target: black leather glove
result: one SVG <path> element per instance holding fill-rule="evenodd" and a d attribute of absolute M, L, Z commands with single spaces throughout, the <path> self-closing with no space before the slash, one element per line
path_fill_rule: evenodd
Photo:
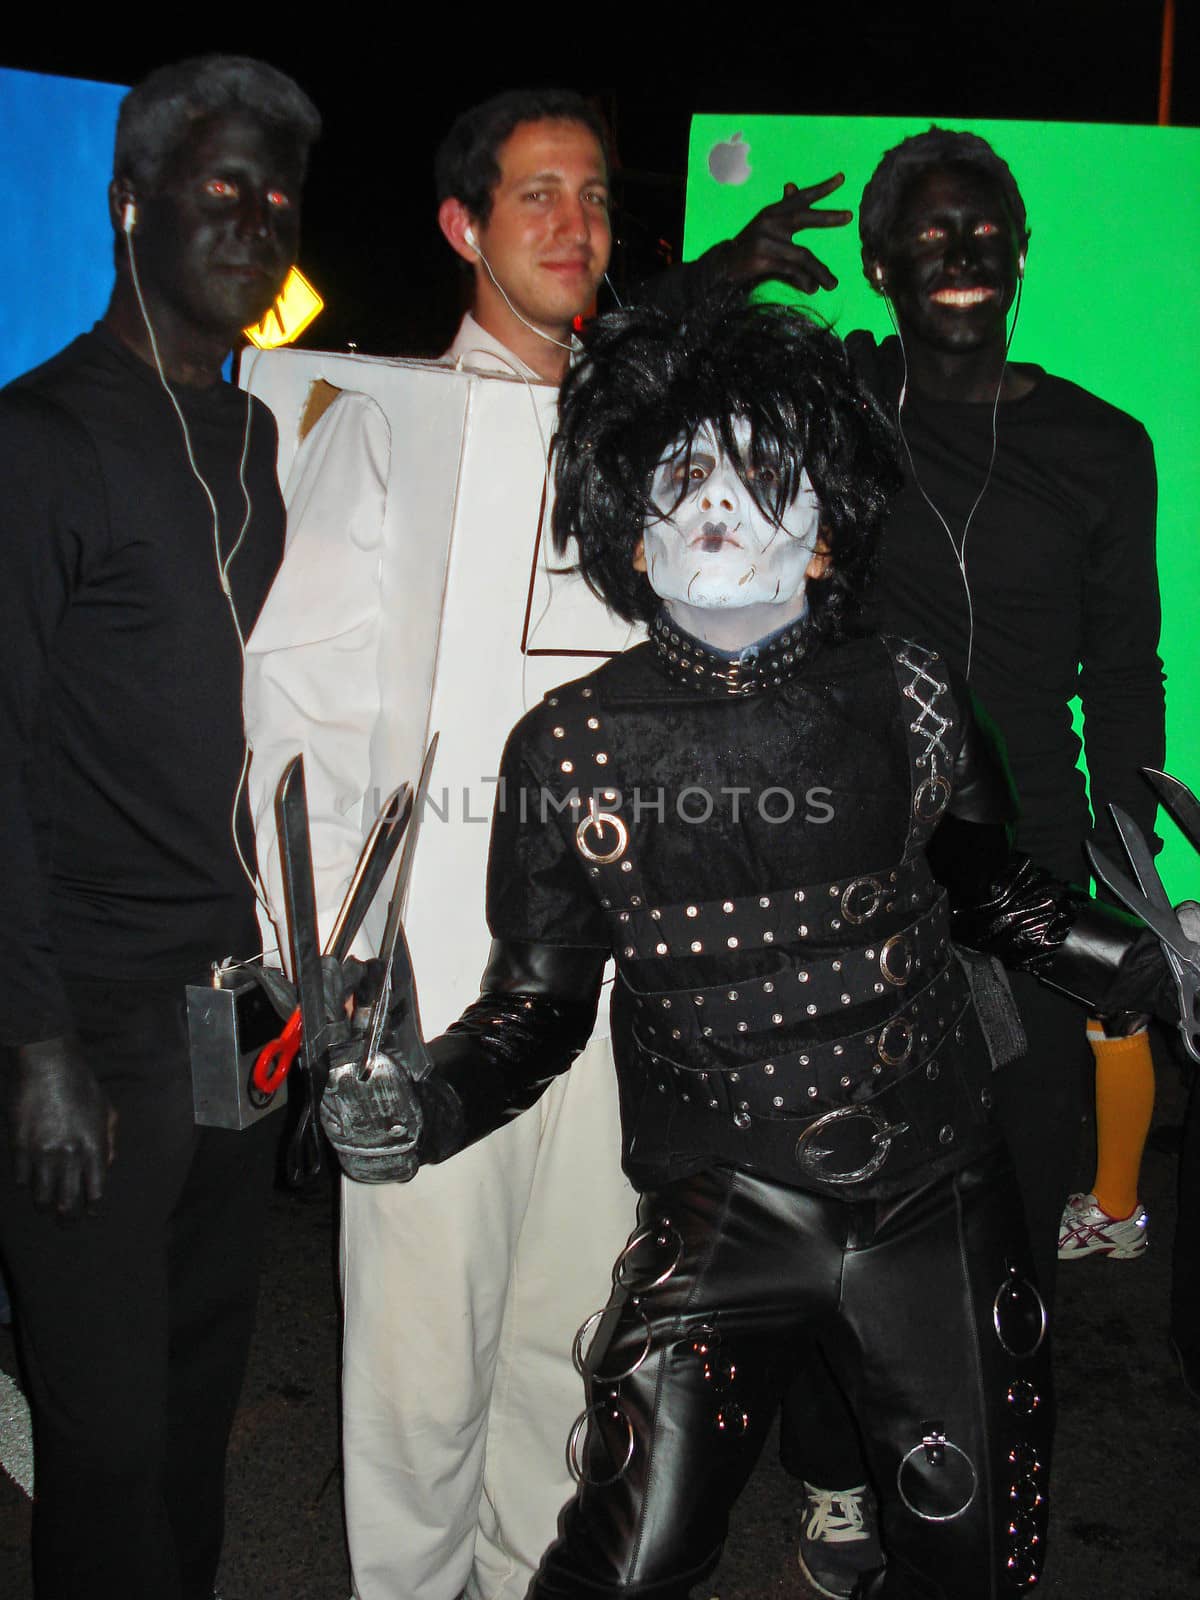
<path fill-rule="evenodd" d="M 102 1197 L 108 1168 L 115 1156 L 117 1116 L 83 1057 L 77 1042 L 69 1037 L 57 1037 L 16 1047 L 11 1053 L 5 1094 L 15 1182 L 31 1187 L 33 1202 L 41 1209 L 52 1207 L 62 1214 L 73 1213 L 83 1203 L 93 1207 Z"/>

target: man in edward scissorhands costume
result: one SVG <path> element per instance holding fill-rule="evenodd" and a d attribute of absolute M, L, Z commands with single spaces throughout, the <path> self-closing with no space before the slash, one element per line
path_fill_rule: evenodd
<path fill-rule="evenodd" d="M 794 312 L 719 299 L 680 324 L 650 309 L 601 318 L 563 388 L 556 472 L 556 540 L 577 539 L 581 572 L 616 612 L 650 621 L 650 639 L 548 696 L 509 736 L 493 827 L 487 901 L 494 946 L 479 1001 L 407 1071 L 395 1049 L 372 1059 L 370 1076 L 335 1059 L 322 1117 L 347 1171 L 368 1181 L 411 1176 L 421 1161 L 441 1161 L 529 1106 L 589 1038 L 608 957 L 616 959 L 611 1026 L 621 1089 L 625 1168 L 642 1195 L 638 1229 L 617 1262 L 609 1306 L 580 1331 L 588 1403 L 568 1446 L 581 1484 L 529 1592 L 536 1599 L 641 1595 L 680 1600 L 718 1563 L 730 1508 L 752 1468 L 782 1392 L 818 1338 L 852 1399 L 881 1492 L 888 1568 L 860 1580 L 860 1596 L 995 1596 L 1035 1584 L 1043 1555 L 1050 1393 L 1044 1310 L 1032 1285 L 1022 1208 L 991 1112 L 993 1072 L 1023 1044 L 998 962 L 1030 971 L 1108 1015 L 1152 1006 L 1174 1016 L 1173 992 L 1154 938 L 1125 914 L 1095 904 L 1010 851 L 1011 791 L 993 736 L 944 662 L 917 642 L 868 635 L 857 620 L 889 494 L 899 482 L 886 424 L 856 383 L 838 341 Z"/>

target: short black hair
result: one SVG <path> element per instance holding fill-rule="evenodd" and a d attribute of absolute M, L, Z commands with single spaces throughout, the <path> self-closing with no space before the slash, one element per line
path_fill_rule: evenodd
<path fill-rule="evenodd" d="M 609 166 L 610 136 L 604 121 L 592 105 L 577 92 L 564 89 L 507 90 L 460 114 L 439 147 L 435 159 L 435 178 L 438 206 L 447 198 L 457 198 L 472 216 L 485 223 L 491 211 L 493 193 L 500 180 L 499 152 L 505 141 L 521 124 L 545 120 L 575 122 L 593 132 Z"/>
<path fill-rule="evenodd" d="M 290 77 L 268 64 L 248 57 L 212 54 L 187 59 L 155 69 L 123 98 L 119 109 L 113 164 L 114 178 L 131 180 L 138 188 L 153 188 L 196 122 L 218 113 L 242 112 L 283 133 L 295 143 L 305 164 L 310 148 L 320 134 L 321 117 L 308 97 Z"/>
<path fill-rule="evenodd" d="M 886 152 L 863 190 L 859 211 L 859 228 L 865 267 L 885 259 L 892 230 L 905 190 L 913 177 L 927 169 L 949 166 L 972 167 L 1000 187 L 1019 234 L 1023 237 L 1028 233 L 1025 205 L 1010 168 L 986 140 L 976 134 L 934 126 L 923 133 L 911 136 Z"/>
<path fill-rule="evenodd" d="M 726 287 L 690 309 L 682 321 L 652 307 L 627 308 L 596 319 L 584 333 L 585 353 L 562 383 L 555 449 L 554 545 L 561 555 L 577 540 L 577 569 L 598 597 L 625 620 L 650 619 L 660 604 L 645 575 L 633 570 L 632 559 L 647 520 L 661 516 L 651 497 L 651 478 L 663 452 L 677 440 L 691 442 L 705 421 L 713 425 L 731 459 L 747 462 L 746 484 L 765 513 L 778 522 L 800 486 L 800 470 L 806 470 L 819 502 L 822 545 L 831 556 L 828 577 L 808 587 L 812 641 L 841 638 L 856 621 L 873 572 L 878 541 L 888 502 L 901 483 L 892 431 L 882 412 L 857 382 L 841 342 L 812 318 L 791 307 L 752 304 Z M 750 441 L 741 452 L 734 440 L 734 419 L 750 423 Z M 764 491 L 759 468 L 773 467 L 773 488 Z"/>

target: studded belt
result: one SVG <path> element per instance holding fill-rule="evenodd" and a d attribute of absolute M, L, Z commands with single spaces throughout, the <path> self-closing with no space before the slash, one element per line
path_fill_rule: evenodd
<path fill-rule="evenodd" d="M 634 995 L 635 1025 L 643 1039 L 665 1049 L 685 1041 L 764 1033 L 805 1023 L 809 1019 L 898 995 L 927 982 L 948 960 L 948 928 L 943 893 L 934 907 L 884 939 L 809 960 L 780 952 L 780 965 L 775 971 L 714 985 L 659 991 L 634 990 L 623 967 L 620 976 Z"/>

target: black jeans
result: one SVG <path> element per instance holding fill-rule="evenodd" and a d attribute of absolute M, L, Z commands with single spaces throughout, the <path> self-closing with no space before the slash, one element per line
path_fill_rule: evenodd
<path fill-rule="evenodd" d="M 804 1193 L 740 1172 L 717 1168 L 642 1198 L 639 1231 L 617 1265 L 616 1287 L 587 1354 L 589 1410 L 571 1443 L 583 1480 L 529 1590 L 529 1600 L 632 1596 L 682 1600 L 719 1560 L 731 1507 L 754 1465 L 780 1397 L 819 1335 L 854 1408 L 880 1495 L 889 1563 L 863 1593 L 928 1600 L 989 1600 L 1031 1574 L 1042 1558 L 1052 1400 L 1044 1313 L 1033 1287 L 1023 1216 L 1007 1157 L 998 1152 L 892 1200 L 847 1202 Z"/>
<path fill-rule="evenodd" d="M 13 1185 L 6 1127 L 0 1127 L 0 1249 L 15 1304 L 22 1369 L 33 1416 L 36 1485 L 33 1528 L 35 1594 L 47 1600 L 210 1600 L 221 1548 L 225 1453 L 252 1330 L 262 1236 L 280 1118 L 269 1117 L 244 1133 L 197 1129 L 193 1123 L 182 987 L 82 982 L 69 986 L 84 1052 L 118 1113 L 117 1152 L 98 1213 L 67 1220 L 34 1209 L 27 1191 Z"/>

